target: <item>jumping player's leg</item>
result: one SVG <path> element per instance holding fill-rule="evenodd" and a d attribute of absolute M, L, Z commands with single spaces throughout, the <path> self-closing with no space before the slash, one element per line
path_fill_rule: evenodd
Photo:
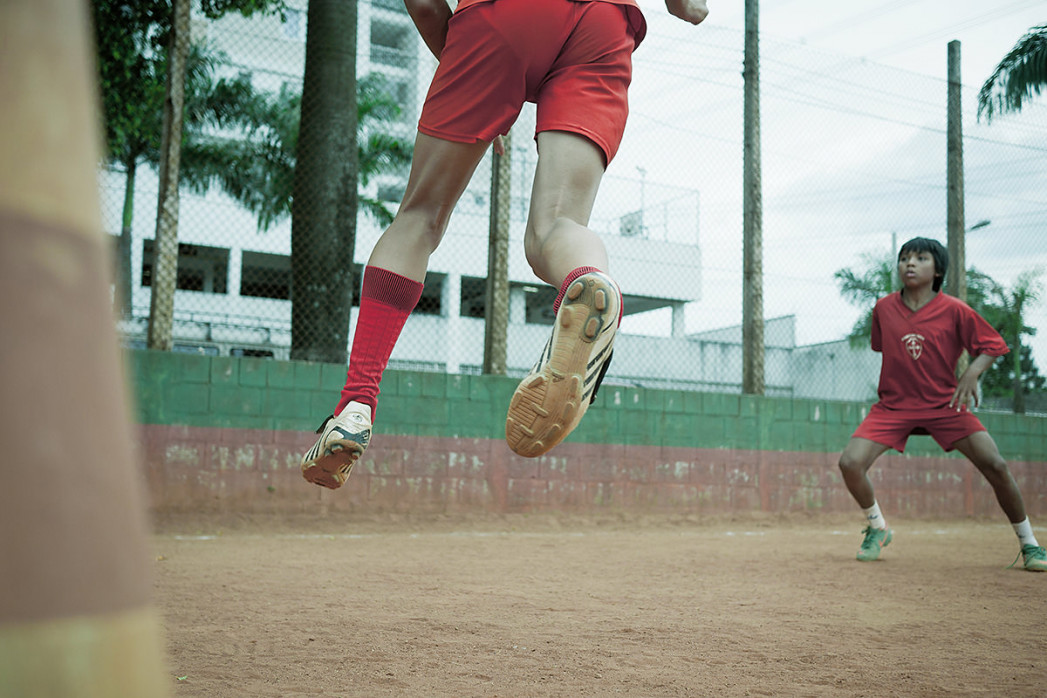
<path fill-rule="evenodd" d="M 605 152 L 589 139 L 571 132 L 553 130 L 540 132 L 537 137 L 539 154 L 525 239 L 525 254 L 536 276 L 560 289 L 553 309 L 557 313 L 552 334 L 537 364 L 518 387 L 511 400 L 506 423 L 506 441 L 516 453 L 529 457 L 542 455 L 565 438 L 577 426 L 593 398 L 609 362 L 621 311 L 621 295 L 616 283 L 606 274 L 608 261 L 603 241 L 587 225 L 605 165 Z"/>
<path fill-rule="evenodd" d="M 537 276 L 560 290 L 553 307 L 556 314 L 552 333 L 539 360 L 514 393 L 506 420 L 506 441 L 515 452 L 528 458 L 542 455 L 565 438 L 577 426 L 594 397 L 609 363 L 621 314 L 621 293 L 607 272 L 607 253 L 601 240 L 587 225 L 604 168 L 614 157 L 623 135 L 628 111 L 627 91 L 631 80 L 631 57 L 636 37 L 622 7 L 607 3 L 569 3 L 575 24 L 551 66 L 533 86 L 533 98 L 537 105 L 538 161 L 525 240 L 525 256 Z"/>
<path fill-rule="evenodd" d="M 303 476 L 311 482 L 333 489 L 344 483 L 352 467 L 369 443 L 381 377 L 407 319 L 420 298 L 429 258 L 442 239 L 451 213 L 489 144 L 485 142 L 464 143 L 448 141 L 418 133 L 411 170 L 403 201 L 393 222 L 376 243 L 364 272 L 360 306 L 345 385 L 334 413 L 318 430 L 320 437 L 301 462 Z"/>
<path fill-rule="evenodd" d="M 1026 513 L 1023 498 L 1006 462 L 1001 455 L 994 441 L 987 431 L 976 431 L 968 436 L 954 443 L 953 447 L 969 459 L 982 474 L 993 488 L 997 500 L 1018 536 L 1025 569 L 1032 571 L 1047 571 L 1047 552 L 1037 541 Z"/>
<path fill-rule="evenodd" d="M 449 141 L 419 133 L 416 139 L 411 170 L 403 199 L 393 222 L 378 240 L 369 258 L 368 265 L 383 268 L 417 282 L 424 281 L 429 258 L 439 244 L 446 230 L 449 217 L 490 144 L 486 142 L 465 143 Z"/>
<path fill-rule="evenodd" d="M 891 542 L 893 534 L 881 512 L 875 497 L 874 488 L 868 476 L 868 471 L 875 460 L 891 447 L 860 437 L 852 437 L 839 458 L 839 468 L 849 492 L 862 509 L 867 521 L 863 541 L 856 556 L 859 561 L 871 561 L 877 559 L 882 549 Z"/>
<path fill-rule="evenodd" d="M 548 131 L 537 134 L 539 154 L 524 242 L 527 261 L 538 278 L 557 288 L 576 267 L 591 266 L 607 272 L 608 261 L 605 247 L 598 235 L 587 226 L 605 167 L 603 153 L 597 145 L 583 136 L 563 131 Z"/>

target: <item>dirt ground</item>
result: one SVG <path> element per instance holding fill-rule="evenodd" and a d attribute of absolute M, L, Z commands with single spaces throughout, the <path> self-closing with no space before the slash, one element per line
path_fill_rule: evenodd
<path fill-rule="evenodd" d="M 859 517 L 695 519 L 683 517 L 574 517 L 540 516 L 378 521 L 173 518 L 155 522 L 155 600 L 164 619 L 173 697 L 315 696 L 1047 696 L 1047 576 L 1007 568 L 1018 549 L 1007 521 L 891 521 L 896 537 L 879 562 L 858 564 L 853 558 L 861 538 Z"/>

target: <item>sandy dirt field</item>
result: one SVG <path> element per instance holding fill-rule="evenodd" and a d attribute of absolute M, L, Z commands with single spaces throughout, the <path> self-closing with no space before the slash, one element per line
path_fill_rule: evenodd
<path fill-rule="evenodd" d="M 854 561 L 862 527 L 857 517 L 699 519 L 624 517 L 591 518 L 543 516 L 373 521 L 176 518 L 155 522 L 155 601 L 164 618 L 172 695 L 213 697 L 302 696 L 1044 696 L 1047 688 L 1047 575 L 1007 569 L 1018 547 L 1007 521 L 892 521 L 896 539 L 875 564 Z"/>

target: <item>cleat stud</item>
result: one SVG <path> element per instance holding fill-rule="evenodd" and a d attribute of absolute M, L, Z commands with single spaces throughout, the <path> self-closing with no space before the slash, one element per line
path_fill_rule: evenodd
<path fill-rule="evenodd" d="M 600 324 L 598 319 L 596 317 L 592 317 L 587 322 L 584 330 L 586 338 L 592 339 L 597 336 Z"/>
<path fill-rule="evenodd" d="M 606 309 L 607 305 L 607 296 L 606 292 L 602 289 L 595 292 L 594 303 L 595 307 L 598 311 L 602 312 Z"/>
<path fill-rule="evenodd" d="M 572 301 L 577 299 L 582 293 L 584 289 L 585 285 L 582 281 L 575 281 L 569 288 L 567 292 L 567 297 Z"/>

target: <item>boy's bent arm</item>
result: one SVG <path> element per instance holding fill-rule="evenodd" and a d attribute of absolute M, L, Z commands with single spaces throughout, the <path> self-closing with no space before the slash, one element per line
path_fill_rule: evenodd
<path fill-rule="evenodd" d="M 964 405 L 971 406 L 978 406 L 979 402 L 978 393 L 978 379 L 982 373 L 990 367 L 998 357 L 982 354 L 972 360 L 968 367 L 958 380 L 957 386 L 949 406 L 960 411 Z"/>
<path fill-rule="evenodd" d="M 445 45 L 448 28 L 448 23 L 452 12 L 446 0 L 404 0 L 407 11 L 427 46 L 438 60 Z"/>

